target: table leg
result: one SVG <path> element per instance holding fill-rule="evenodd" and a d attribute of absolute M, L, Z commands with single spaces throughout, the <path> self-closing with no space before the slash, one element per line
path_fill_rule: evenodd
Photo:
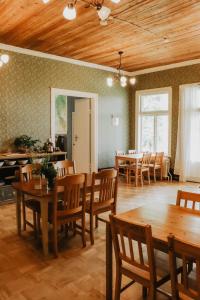
<path fill-rule="evenodd" d="M 16 208 L 16 217 L 17 227 L 18 235 L 21 235 L 21 208 L 22 194 L 21 192 L 17 190 Z"/>
<path fill-rule="evenodd" d="M 106 300 L 112 300 L 112 293 L 113 289 L 112 284 L 113 279 L 112 264 L 112 240 L 110 223 L 108 222 L 106 222 Z"/>
<path fill-rule="evenodd" d="M 115 168 L 118 169 L 118 159 L 116 155 L 115 158 Z"/>
<path fill-rule="evenodd" d="M 48 256 L 48 203 L 47 199 L 43 198 L 42 198 L 40 202 L 41 208 L 41 213 L 42 227 L 41 225 L 42 232 L 42 236 L 43 252 L 44 256 Z"/>
<path fill-rule="evenodd" d="M 136 159 L 135 164 L 135 185 L 137 188 L 138 184 L 138 159 Z"/>

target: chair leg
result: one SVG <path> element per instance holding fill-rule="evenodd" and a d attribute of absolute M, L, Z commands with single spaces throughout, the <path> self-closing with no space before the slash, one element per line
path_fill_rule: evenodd
<path fill-rule="evenodd" d="M 57 232 L 57 226 L 56 228 L 55 224 L 53 224 L 53 242 L 54 254 L 56 258 L 58 255 L 58 247 Z"/>
<path fill-rule="evenodd" d="M 153 172 L 154 178 L 154 182 L 156 182 L 156 169 L 154 168 Z"/>
<path fill-rule="evenodd" d="M 77 235 L 76 234 L 76 221 L 74 221 L 73 224 L 73 236 Z"/>
<path fill-rule="evenodd" d="M 148 182 L 150 186 L 150 171 L 148 169 Z"/>
<path fill-rule="evenodd" d="M 93 214 L 90 214 L 90 235 L 91 245 L 95 244 L 94 243 L 94 235 L 93 220 Z"/>
<path fill-rule="evenodd" d="M 143 286 L 142 289 L 143 300 L 144 299 L 148 298 L 147 297 L 147 288 Z"/>
<path fill-rule="evenodd" d="M 121 300 L 120 299 L 121 286 L 122 276 L 121 272 L 118 267 L 116 270 L 116 275 L 115 290 L 115 298 L 113 299 L 117 300 Z"/>
<path fill-rule="evenodd" d="M 37 213 L 36 215 L 37 225 L 37 230 L 39 234 L 41 231 L 40 222 L 40 218 L 41 218 L 40 214 Z"/>
<path fill-rule="evenodd" d="M 162 175 L 163 171 L 162 173 L 162 167 L 160 170 L 160 179 L 162 182 L 163 173 Z"/>
<path fill-rule="evenodd" d="M 142 171 L 140 175 L 141 179 L 141 185 L 143 188 L 143 175 Z"/>
<path fill-rule="evenodd" d="M 157 295 L 155 287 L 152 287 L 149 289 L 148 298 L 146 299 L 151 300 L 156 300 L 157 299 Z"/>
<path fill-rule="evenodd" d="M 96 215 L 95 218 L 95 228 L 98 228 L 98 215 Z"/>
<path fill-rule="evenodd" d="M 37 239 L 37 215 L 35 211 L 33 211 L 33 222 L 34 234 Z"/>
<path fill-rule="evenodd" d="M 128 167 L 125 172 L 126 172 L 126 183 L 129 183 L 129 172 Z"/>
<path fill-rule="evenodd" d="M 25 232 L 26 228 L 26 211 L 25 202 L 23 199 L 22 206 L 23 220 L 23 229 Z"/>
<path fill-rule="evenodd" d="M 83 217 L 82 220 L 82 239 L 83 247 L 86 247 L 86 243 L 85 232 L 85 217 Z"/>

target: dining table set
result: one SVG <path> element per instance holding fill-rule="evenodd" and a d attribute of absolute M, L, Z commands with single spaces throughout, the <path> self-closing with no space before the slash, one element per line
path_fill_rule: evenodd
<path fill-rule="evenodd" d="M 185 204 L 182 206 L 180 201 L 175 204 L 162 204 L 162 201 L 156 205 L 154 203 L 138 207 L 122 213 L 118 213 L 114 210 L 110 212 L 119 220 L 124 222 L 140 224 L 144 225 L 148 224 L 152 229 L 153 248 L 158 250 L 164 253 L 168 253 L 168 238 L 169 234 L 173 234 L 177 238 L 198 246 L 200 249 L 200 211 L 198 208 L 197 210 L 193 200 L 192 207 L 188 206 L 188 201 L 186 200 Z M 48 257 L 49 253 L 49 237 L 48 233 L 49 211 L 49 203 L 51 203 L 53 198 L 54 190 L 49 190 L 46 185 L 42 184 L 40 188 L 35 188 L 37 182 L 33 179 L 28 182 L 17 182 L 13 183 L 13 187 L 17 191 L 16 204 L 16 218 L 18 235 L 22 235 L 22 203 L 24 195 L 32 197 L 40 204 L 41 212 L 41 237 L 44 257 Z M 106 300 L 113 300 L 113 237 L 110 220 L 108 217 L 103 220 L 106 224 Z M 200 202 L 200 189 L 198 188 L 184 189 L 197 198 L 198 202 L 197 209 Z M 92 176 L 88 174 L 88 178 L 86 186 L 86 192 L 89 196 L 92 190 Z M 133 159 L 137 162 L 142 156 L 141 154 L 136 154 Z M 62 195 L 63 189 L 58 186 L 57 193 Z M 97 185 L 96 187 L 97 191 L 101 187 Z"/>

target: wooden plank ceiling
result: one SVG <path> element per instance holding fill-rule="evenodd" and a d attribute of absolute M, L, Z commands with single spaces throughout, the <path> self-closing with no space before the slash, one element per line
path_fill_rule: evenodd
<path fill-rule="evenodd" d="M 85 61 L 113 67 L 118 67 L 118 50 L 124 50 L 123 63 L 123 69 L 129 71 L 134 71 L 157 66 L 193 59 L 200 58 L 200 0 L 123 0 L 118 4 L 114 4 L 109 0 L 105 0 L 104 4 L 112 9 L 112 14 L 114 17 L 107 26 L 100 26 L 95 8 L 85 8 L 85 4 L 79 0 L 77 2 L 77 18 L 71 22 L 64 19 L 62 13 L 65 6 L 68 0 L 51 0 L 49 4 L 43 4 L 42 0 L 0 0 L 0 42 L 7 44 L 44 52 Z"/>

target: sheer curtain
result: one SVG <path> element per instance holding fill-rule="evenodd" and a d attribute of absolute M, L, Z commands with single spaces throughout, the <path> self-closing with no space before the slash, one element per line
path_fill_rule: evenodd
<path fill-rule="evenodd" d="M 200 85 L 189 85 L 181 87 L 181 94 L 179 106 L 178 133 L 177 140 L 177 146 L 175 162 L 175 174 L 180 175 L 180 181 L 195 181 L 200 182 Z"/>

